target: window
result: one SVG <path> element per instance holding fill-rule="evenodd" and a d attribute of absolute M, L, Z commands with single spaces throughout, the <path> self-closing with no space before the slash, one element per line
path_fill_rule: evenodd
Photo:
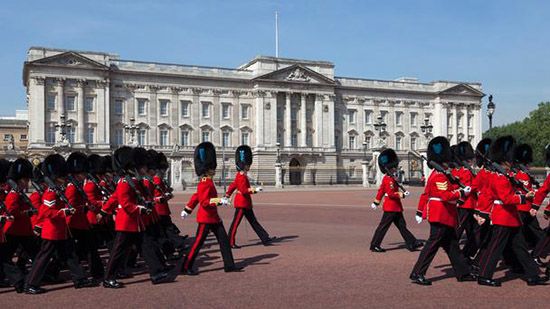
<path fill-rule="evenodd" d="M 202 117 L 205 118 L 209 118 L 210 116 L 210 104 L 207 102 L 202 102 Z"/>
<path fill-rule="evenodd" d="M 94 127 L 88 127 L 86 131 L 86 143 L 89 144 L 93 144 L 94 142 L 94 134 L 95 130 Z"/>
<path fill-rule="evenodd" d="M 297 134 L 295 133 L 291 135 L 291 146 L 296 147 L 297 147 Z"/>
<path fill-rule="evenodd" d="M 168 109 L 169 101 L 167 100 L 160 100 L 160 115 L 163 116 L 168 116 Z"/>
<path fill-rule="evenodd" d="M 380 111 L 380 114 L 382 118 L 382 121 L 387 124 L 387 116 L 388 112 L 386 111 Z"/>
<path fill-rule="evenodd" d="M 84 103 L 84 107 L 86 112 L 93 112 L 94 110 L 94 97 L 86 97 Z"/>
<path fill-rule="evenodd" d="M 350 166 L 349 169 L 349 177 L 352 178 L 356 177 L 356 170 L 355 166 Z"/>
<path fill-rule="evenodd" d="M 146 143 L 146 130 L 144 129 L 140 129 L 138 132 L 138 144 L 141 145 L 145 145 Z"/>
<path fill-rule="evenodd" d="M 115 99 L 114 110 L 115 115 L 122 115 L 123 113 L 123 100 L 121 99 Z"/>
<path fill-rule="evenodd" d="M 402 137 L 400 136 L 396 136 L 395 143 L 395 150 L 397 151 L 402 150 Z"/>
<path fill-rule="evenodd" d="M 418 114 L 416 113 L 411 113 L 410 116 L 410 126 L 412 127 L 416 127 L 417 125 L 417 119 Z"/>
<path fill-rule="evenodd" d="M 396 112 L 395 114 L 395 118 L 396 126 L 402 126 L 402 119 L 403 113 L 401 112 Z"/>
<path fill-rule="evenodd" d="M 350 135 L 349 138 L 349 149 L 355 149 L 356 147 L 356 136 L 354 135 Z"/>
<path fill-rule="evenodd" d="M 356 110 L 348 110 L 349 122 L 351 124 L 355 124 L 356 122 Z"/>
<path fill-rule="evenodd" d="M 202 137 L 201 142 L 208 142 L 210 139 L 210 132 L 208 131 L 202 131 Z"/>
<path fill-rule="evenodd" d="M 225 119 L 229 119 L 230 117 L 230 105 L 226 103 L 222 104 L 222 118 Z"/>
<path fill-rule="evenodd" d="M 28 139 L 27 134 L 21 134 L 20 137 L 21 142 L 22 141 L 26 141 Z"/>
<path fill-rule="evenodd" d="M 189 117 L 189 108 L 190 102 L 188 101 L 181 101 L 181 116 L 184 117 Z"/>
<path fill-rule="evenodd" d="M 68 111 L 75 111 L 75 96 L 67 96 L 66 99 L 65 104 L 67 112 Z"/>
<path fill-rule="evenodd" d="M 248 145 L 249 143 L 249 132 L 241 132 L 241 144 L 244 145 Z"/>
<path fill-rule="evenodd" d="M 47 110 L 51 111 L 55 110 L 56 100 L 56 95 L 52 94 L 48 94 L 46 100 Z"/>
<path fill-rule="evenodd" d="M 167 129 L 164 129 L 160 130 L 160 145 L 162 146 L 164 146 L 168 145 L 168 131 Z"/>
<path fill-rule="evenodd" d="M 468 128 L 473 128 L 473 115 L 468 115 L 468 120 L 467 118 L 468 123 L 467 124 Z"/>
<path fill-rule="evenodd" d="M 458 117 L 457 122 L 457 126 L 458 128 L 462 128 L 463 115 L 461 114 L 459 114 Z"/>
<path fill-rule="evenodd" d="M 241 105 L 241 118 L 244 119 L 248 119 L 249 117 L 249 106 L 247 105 Z"/>
<path fill-rule="evenodd" d="M 52 125 L 51 125 L 46 128 L 46 142 L 49 143 L 55 143 L 56 139 L 55 137 L 56 135 L 56 128 Z"/>
<path fill-rule="evenodd" d="M 181 145 L 184 146 L 189 146 L 189 131 L 184 130 L 186 131 L 181 131 Z"/>
<path fill-rule="evenodd" d="M 116 129 L 115 130 L 114 141 L 115 145 L 117 145 L 118 146 L 123 144 L 123 129 L 119 128 L 118 128 Z"/>
<path fill-rule="evenodd" d="M 416 150 L 417 148 L 417 138 L 415 137 L 411 137 L 410 142 L 410 146 L 411 150 Z"/>
<path fill-rule="evenodd" d="M 11 136 L 11 134 L 4 134 L 4 141 L 9 141 Z"/>
<path fill-rule="evenodd" d="M 448 114 L 447 120 L 448 122 L 448 128 L 452 128 L 452 124 L 453 114 Z"/>
<path fill-rule="evenodd" d="M 226 131 L 225 130 L 222 134 L 222 146 L 224 147 L 228 147 L 230 143 L 229 144 L 230 137 L 230 133 Z"/>
<path fill-rule="evenodd" d="M 138 115 L 142 115 L 140 116 L 146 115 L 147 111 L 146 103 L 146 99 L 137 99 L 138 103 Z"/>
<path fill-rule="evenodd" d="M 373 111 L 371 110 L 365 110 L 365 124 L 370 125 L 373 123 Z"/>
<path fill-rule="evenodd" d="M 74 143 L 75 141 L 76 128 L 74 127 L 68 127 L 66 132 L 67 138 L 70 143 Z"/>
<path fill-rule="evenodd" d="M 367 136 L 365 137 L 366 149 L 370 149 L 372 146 L 372 138 L 371 136 Z"/>

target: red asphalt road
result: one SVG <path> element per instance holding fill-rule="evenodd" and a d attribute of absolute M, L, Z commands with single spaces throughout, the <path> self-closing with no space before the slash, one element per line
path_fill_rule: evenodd
<path fill-rule="evenodd" d="M 256 216 L 269 233 L 283 239 L 273 246 L 265 247 L 259 244 L 256 236 L 244 219 L 239 230 L 237 241 L 243 248 L 233 251 L 237 263 L 246 267 L 242 273 L 224 273 L 222 260 L 217 245 L 209 246 L 214 238 L 210 238 L 197 260 L 200 275 L 195 277 L 179 276 L 176 282 L 153 286 L 145 273 L 123 281 L 127 284 L 124 289 L 110 290 L 100 287 L 76 290 L 68 283 L 44 287 L 50 291 L 42 296 L 19 295 L 9 289 L 0 289 L 0 308 L 47 308 L 51 307 L 92 308 L 111 307 L 122 308 L 219 308 L 266 307 L 270 308 L 383 307 L 480 307 L 543 307 L 548 304 L 549 286 L 529 287 L 521 280 L 510 278 L 501 271 L 494 278 L 505 278 L 501 288 L 482 287 L 473 282 L 459 283 L 454 278 L 447 258 L 441 249 L 427 275 L 433 282 L 433 286 L 427 287 L 411 284 L 408 277 L 418 255 L 402 248 L 403 242 L 395 226 L 390 229 L 382 245 L 389 251 L 382 254 L 369 252 L 370 240 L 382 214 L 381 210 L 371 210 L 370 205 L 375 193 L 372 189 L 363 189 L 340 191 L 336 188 L 313 192 L 265 192 L 254 196 Z M 427 239 L 429 227 L 427 223 L 415 224 L 414 215 L 420 189 L 412 189 L 412 195 L 405 200 L 405 214 L 410 230 L 420 239 Z M 190 194 L 180 194 L 172 204 L 175 221 L 184 233 L 195 236 L 196 224 L 194 215 L 184 221 L 179 218 L 179 212 Z M 220 212 L 228 230 L 234 209 L 224 207 Z"/>

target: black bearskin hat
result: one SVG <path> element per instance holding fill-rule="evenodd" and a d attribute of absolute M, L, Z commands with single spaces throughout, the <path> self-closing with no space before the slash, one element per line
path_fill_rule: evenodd
<path fill-rule="evenodd" d="M 252 165 L 253 159 L 252 151 L 250 147 L 247 145 L 241 145 L 236 149 L 235 156 L 235 161 L 237 170 L 240 171 L 244 170 L 247 165 L 249 166 Z"/>
<path fill-rule="evenodd" d="M 111 155 L 107 155 L 103 157 L 102 158 L 102 167 L 105 173 L 107 173 L 107 172 L 111 173 L 114 171 L 113 166 L 113 158 Z"/>
<path fill-rule="evenodd" d="M 385 173 L 387 173 L 390 169 L 395 168 L 397 168 L 399 161 L 398 157 L 396 153 L 393 149 L 389 148 L 384 150 L 383 150 L 378 157 L 378 165 L 381 171 Z"/>
<path fill-rule="evenodd" d="M 458 147 L 457 145 L 453 145 L 450 147 L 451 153 L 451 159 L 449 163 L 449 166 L 452 168 L 457 168 L 461 166 L 460 159 L 459 161 L 458 154 Z"/>
<path fill-rule="evenodd" d="M 30 179 L 32 177 L 33 173 L 33 166 L 27 159 L 19 158 L 13 162 L 10 167 L 8 173 L 7 178 L 15 180 L 20 180 L 18 179 L 26 178 Z"/>
<path fill-rule="evenodd" d="M 473 159 L 475 158 L 475 154 L 472 146 L 469 142 L 465 141 L 463 141 L 458 144 L 457 145 L 457 150 L 456 154 L 459 160 L 468 160 Z"/>
<path fill-rule="evenodd" d="M 67 167 L 65 159 L 59 154 L 52 154 L 47 156 L 42 164 L 42 171 L 45 176 L 49 177 L 53 180 L 60 177 L 67 177 Z"/>
<path fill-rule="evenodd" d="M 533 162 L 533 151 L 531 146 L 527 144 L 519 144 L 514 150 L 514 162 L 515 162 L 519 164 L 529 164 Z"/>
<path fill-rule="evenodd" d="M 41 161 L 40 163 L 38 159 L 34 159 L 37 161 L 33 161 L 33 168 L 32 175 L 32 179 L 37 182 L 43 182 L 43 177 L 42 168 L 43 164 Z"/>
<path fill-rule="evenodd" d="M 147 150 L 147 165 L 148 169 L 150 169 L 154 170 L 158 169 L 159 163 L 158 158 L 159 160 L 159 154 L 156 150 L 152 149 L 148 149 L 150 150 Z"/>
<path fill-rule="evenodd" d="M 88 158 L 88 166 L 87 171 L 92 174 L 104 174 L 105 172 L 104 164 L 103 159 L 102 157 L 96 154 L 91 154 Z"/>
<path fill-rule="evenodd" d="M 203 142 L 196 147 L 194 153 L 194 165 L 196 174 L 199 176 L 205 175 L 208 170 L 215 170 L 217 166 L 215 146 L 209 142 Z"/>
<path fill-rule="evenodd" d="M 125 146 L 118 148 L 114 153 L 112 159 L 113 164 L 112 165 L 114 170 L 118 172 L 127 171 L 132 169 L 135 167 L 134 164 L 132 154 L 132 148 L 127 146 Z"/>
<path fill-rule="evenodd" d="M 508 162 L 512 163 L 513 161 L 515 142 L 514 138 L 509 135 L 507 136 L 499 137 L 495 142 L 491 144 L 489 151 L 489 158 L 494 162 L 499 163 Z"/>
<path fill-rule="evenodd" d="M 131 155 L 133 163 L 135 168 L 141 168 L 139 167 L 149 166 L 149 161 L 150 161 L 148 153 L 144 148 L 140 147 L 135 147 L 137 148 L 132 149 Z"/>
<path fill-rule="evenodd" d="M 159 152 L 158 155 L 158 162 L 157 160 L 158 165 L 158 169 L 163 170 L 167 170 L 169 167 L 170 166 L 166 156 L 163 152 Z"/>
<path fill-rule="evenodd" d="M 449 142 L 444 136 L 439 136 L 432 139 L 429 143 L 427 153 L 428 161 L 432 161 L 438 163 L 446 163 L 451 161 L 452 157 L 451 150 Z"/>
<path fill-rule="evenodd" d="M 66 161 L 67 165 L 67 172 L 70 173 L 80 173 L 87 172 L 88 166 L 87 157 L 84 153 L 78 152 L 74 152 L 69 155 L 69 156 Z"/>
<path fill-rule="evenodd" d="M 9 170 L 11 164 L 12 163 L 5 159 L 0 159 L 0 183 L 4 183 L 6 180 Z"/>
<path fill-rule="evenodd" d="M 483 154 L 483 156 L 487 156 L 489 151 L 490 146 L 492 143 L 492 139 L 488 138 L 483 138 L 478 144 L 477 143 L 475 156 L 476 160 L 476 164 L 479 168 L 480 167 L 482 166 L 484 161 L 482 157 Z"/>

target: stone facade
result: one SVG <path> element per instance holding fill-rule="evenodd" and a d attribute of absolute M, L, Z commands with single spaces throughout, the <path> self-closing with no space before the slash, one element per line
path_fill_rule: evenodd
<path fill-rule="evenodd" d="M 361 163 L 372 159 L 379 142 L 379 135 L 374 126 L 380 114 L 388 127 L 381 136 L 385 145 L 396 149 L 403 160 L 402 165 L 407 176 L 412 173 L 409 150 L 425 147 L 425 137 L 420 130 L 425 118 L 429 118 L 434 128 L 433 135 L 446 135 L 454 143 L 465 139 L 475 143 L 481 138 L 481 84 L 475 83 L 440 81 L 422 83 L 412 79 L 389 81 L 334 76 L 334 64 L 330 62 L 289 59 L 259 56 L 235 69 L 122 60 L 116 54 L 31 47 L 24 65 L 23 81 L 28 93 L 29 121 L 29 152 L 37 157 L 51 150 L 60 133 L 54 129 L 63 114 L 70 126 L 67 130 L 71 148 L 90 152 L 107 153 L 132 139 L 126 127 L 135 119 L 134 140 L 145 146 L 165 151 L 172 163 L 171 178 L 174 185 L 188 185 L 196 182 L 192 167 L 193 146 L 204 140 L 212 141 L 227 158 L 217 166 L 233 171 L 234 149 L 244 142 L 254 149 L 255 159 L 251 174 L 256 181 L 271 184 L 275 182 L 275 164 L 279 153 L 284 182 L 295 184 L 348 183 L 361 182 Z M 375 169 L 371 161 L 368 166 Z"/>

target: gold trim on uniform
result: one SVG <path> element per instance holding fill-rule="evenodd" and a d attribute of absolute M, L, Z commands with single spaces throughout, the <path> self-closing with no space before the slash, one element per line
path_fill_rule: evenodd
<path fill-rule="evenodd" d="M 448 189 L 448 184 L 445 180 L 445 182 L 436 182 L 436 187 L 437 185 L 438 190 L 443 191 L 447 191 Z"/>

